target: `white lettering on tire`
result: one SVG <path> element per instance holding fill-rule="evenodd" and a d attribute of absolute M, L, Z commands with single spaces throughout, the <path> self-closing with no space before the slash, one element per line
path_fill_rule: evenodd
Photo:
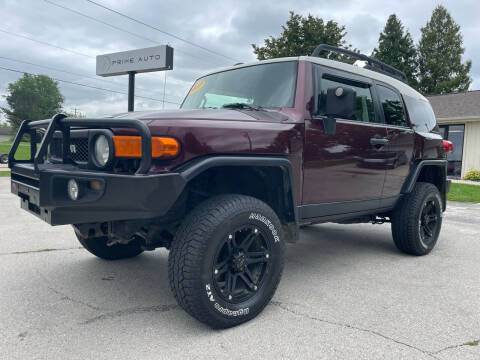
<path fill-rule="evenodd" d="M 210 284 L 206 284 L 206 290 L 207 296 L 211 302 L 214 302 L 214 308 L 222 314 L 225 315 L 235 317 L 239 316 L 243 316 L 249 314 L 249 308 L 244 308 L 237 310 L 231 310 L 227 308 L 222 307 L 218 302 L 216 302 L 214 297 L 212 293 L 211 286 Z"/>
<path fill-rule="evenodd" d="M 280 242 L 280 238 L 279 237 L 278 232 L 275 228 L 271 221 L 264 216 L 260 214 L 256 213 L 251 213 L 249 217 L 249 219 L 254 219 L 263 222 L 269 229 L 272 233 L 275 242 Z"/>

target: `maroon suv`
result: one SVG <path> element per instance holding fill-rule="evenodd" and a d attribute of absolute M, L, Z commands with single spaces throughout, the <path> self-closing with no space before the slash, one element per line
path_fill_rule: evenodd
<path fill-rule="evenodd" d="M 89 252 L 103 259 L 113 260 L 137 256 L 144 251 L 164 247 L 170 250 L 168 271 L 171 289 L 181 307 L 200 321 L 217 328 L 231 327 L 255 317 L 272 298 L 282 274 L 285 242 L 296 242 L 300 226 L 324 222 L 354 223 L 391 221 L 394 242 L 399 249 L 412 255 L 425 255 L 432 250 L 439 236 L 449 183 L 446 177 L 445 149 L 430 105 L 423 96 L 405 84 L 405 76 L 396 69 L 360 54 L 322 45 L 309 57 L 291 57 L 238 65 L 210 73 L 195 82 L 179 110 L 126 113 L 103 119 L 75 119 L 59 114 L 48 120 L 23 122 L 8 158 L 11 171 L 11 191 L 21 198 L 21 207 L 53 225 L 72 224 L 79 241 Z M 359 58 L 361 67 L 318 57 L 319 52 L 328 50 Z M 27 135 L 31 146 L 31 160 L 15 160 L 18 143 Z"/>

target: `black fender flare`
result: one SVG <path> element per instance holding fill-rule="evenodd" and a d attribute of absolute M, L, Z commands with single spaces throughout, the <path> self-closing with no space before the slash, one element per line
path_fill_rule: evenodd
<path fill-rule="evenodd" d="M 438 167 L 442 169 L 442 177 L 440 186 L 439 190 L 442 198 L 443 204 L 443 211 L 446 211 L 447 194 L 449 190 L 450 180 L 447 180 L 447 165 L 448 163 L 446 159 L 437 159 L 433 160 L 421 160 L 415 164 L 405 182 L 402 188 L 401 194 L 407 194 L 414 190 L 413 189 L 423 168 L 426 166 L 433 166 Z"/>
<path fill-rule="evenodd" d="M 437 160 L 422 160 L 416 163 L 413 167 L 402 188 L 401 194 L 410 193 L 413 189 L 415 185 L 423 167 L 426 166 L 436 166 L 441 167 L 445 175 L 445 180 L 447 176 L 447 159 L 439 159 Z M 441 192 L 445 190 L 444 189 L 440 189 Z"/>
<path fill-rule="evenodd" d="M 179 173 L 186 183 L 192 180 L 205 171 L 211 168 L 223 166 L 258 167 L 276 167 L 282 170 L 284 187 L 283 192 L 284 196 L 283 200 L 288 210 L 288 214 L 282 214 L 287 220 L 287 224 L 284 224 L 284 231 L 288 242 L 296 242 L 298 239 L 299 230 L 299 225 L 296 205 L 292 172 L 292 167 L 290 161 L 284 157 L 276 156 L 261 156 L 239 155 L 211 155 L 193 159 L 171 170 Z"/>

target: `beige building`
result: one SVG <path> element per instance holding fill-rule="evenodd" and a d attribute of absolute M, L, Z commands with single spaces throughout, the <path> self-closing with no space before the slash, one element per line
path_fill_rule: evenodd
<path fill-rule="evenodd" d="M 444 139 L 451 141 L 455 150 L 447 156 L 448 160 L 448 172 L 450 176 L 459 177 L 463 177 L 470 170 L 480 170 L 480 90 L 458 93 L 432 96 L 427 97 L 432 106 Z"/>

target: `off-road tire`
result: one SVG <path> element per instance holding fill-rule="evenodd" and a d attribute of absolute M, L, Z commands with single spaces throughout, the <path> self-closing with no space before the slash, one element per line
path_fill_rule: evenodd
<path fill-rule="evenodd" d="M 284 242 L 281 224 L 275 212 L 265 203 L 255 198 L 242 195 L 220 195 L 207 200 L 199 205 L 189 213 L 179 228 L 174 238 L 169 256 L 168 271 L 170 287 L 179 305 L 190 315 L 200 321 L 214 328 L 226 328 L 238 325 L 251 319 L 258 315 L 270 301 L 274 294 L 281 277 L 284 263 Z M 260 233 L 271 255 L 265 255 L 269 262 L 264 273 L 265 279 L 259 283 L 258 291 L 254 292 L 247 301 L 236 303 L 226 301 L 222 290 L 215 286 L 218 275 L 214 275 L 215 271 L 215 257 L 222 248 L 232 232 L 243 227 L 254 228 L 256 233 Z"/>
<path fill-rule="evenodd" d="M 438 188 L 430 183 L 417 182 L 412 192 L 404 196 L 396 207 L 393 212 L 391 228 L 394 242 L 398 249 L 408 254 L 420 256 L 428 254 L 433 249 L 437 242 L 441 227 L 442 221 L 442 200 Z M 438 221 L 437 225 L 432 233 L 431 241 L 427 243 L 422 240 L 421 229 L 421 217 L 424 206 L 428 201 L 433 202 L 438 208 Z"/>
<path fill-rule="evenodd" d="M 107 245 L 108 237 L 83 238 L 76 233 L 78 240 L 87 251 L 100 258 L 107 260 L 116 260 L 130 258 L 134 257 L 142 253 L 143 251 L 139 242 L 133 241 L 127 244 L 117 244 L 110 246 Z"/>

